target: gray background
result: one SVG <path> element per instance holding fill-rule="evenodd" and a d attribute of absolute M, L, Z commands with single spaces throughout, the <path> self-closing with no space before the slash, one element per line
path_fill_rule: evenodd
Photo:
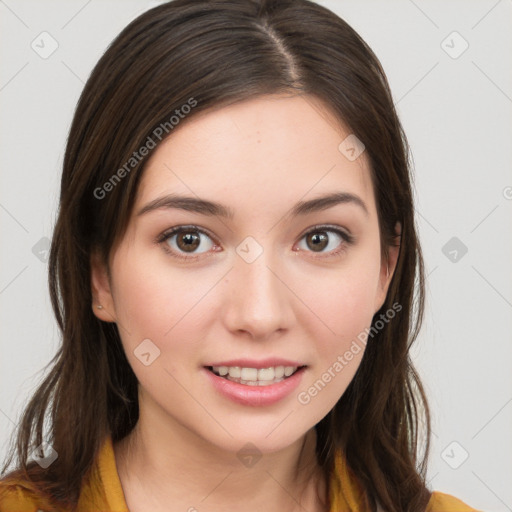
<path fill-rule="evenodd" d="M 428 300 L 425 325 L 412 355 L 426 385 L 432 411 L 434 433 L 428 473 L 431 488 L 458 496 L 473 507 L 488 511 L 512 510 L 512 374 L 511 370 L 512 278 L 512 58 L 512 0 L 452 1 L 362 1 L 326 0 L 319 2 L 335 11 L 357 30 L 380 58 L 387 75 L 414 156 L 418 222 L 428 275 Z M 56 213 L 60 174 L 66 137 L 75 106 L 88 74 L 110 41 L 131 19 L 159 2 L 98 0 L 44 1 L 0 0 L 0 106 L 3 118 L 0 128 L 0 223 L 1 230 L 0 299 L 1 350 L 0 369 L 0 458 L 6 453 L 8 438 L 30 393 L 34 390 L 59 342 L 58 331 L 50 308 L 46 282 L 46 250 Z"/>

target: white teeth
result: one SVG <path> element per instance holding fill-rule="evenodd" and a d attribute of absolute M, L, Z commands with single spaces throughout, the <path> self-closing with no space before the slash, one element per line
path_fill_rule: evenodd
<path fill-rule="evenodd" d="M 257 380 L 262 381 L 270 381 L 274 379 L 275 377 L 275 373 L 276 373 L 274 368 L 265 368 L 263 369 L 259 369 L 257 372 Z"/>
<path fill-rule="evenodd" d="M 239 378 L 241 377 L 241 371 L 240 367 L 229 367 L 229 368 L 228 372 L 230 377 Z M 216 366 L 215 368 L 214 366 L 214 372 L 215 370 Z"/>
<path fill-rule="evenodd" d="M 275 378 L 281 378 L 284 376 L 285 370 L 284 366 L 279 366 L 275 368 Z"/>
<path fill-rule="evenodd" d="M 252 386 L 266 386 L 274 384 L 284 380 L 283 378 L 269 381 L 248 381 L 240 379 L 233 378 L 228 375 L 226 378 L 228 380 L 242 384 Z"/>
<path fill-rule="evenodd" d="M 249 385 L 267 385 L 272 384 L 292 375 L 299 367 L 287 366 L 281 366 L 257 369 L 256 368 L 240 367 L 212 366 L 213 372 L 230 380 Z"/>
<path fill-rule="evenodd" d="M 284 375 L 288 377 L 289 376 L 297 369 L 294 367 L 288 366 L 284 368 Z"/>
<path fill-rule="evenodd" d="M 254 368 L 241 368 L 240 372 L 240 376 L 241 380 L 250 381 L 254 381 L 258 380 L 258 370 Z"/>

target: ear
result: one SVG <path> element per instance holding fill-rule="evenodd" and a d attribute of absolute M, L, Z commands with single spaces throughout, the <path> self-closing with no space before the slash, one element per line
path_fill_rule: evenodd
<path fill-rule="evenodd" d="M 387 257 L 382 258 L 380 271 L 378 288 L 376 296 L 375 309 L 374 313 L 376 313 L 382 306 L 385 302 L 390 283 L 394 274 L 396 267 L 400 250 L 402 226 L 400 222 L 396 222 L 395 229 L 394 243 L 387 246 Z"/>
<path fill-rule="evenodd" d="M 110 278 L 107 267 L 98 250 L 93 250 L 90 257 L 91 275 L 91 288 L 93 300 L 92 308 L 95 315 L 98 319 L 107 322 L 116 322 L 115 307 L 111 291 Z"/>

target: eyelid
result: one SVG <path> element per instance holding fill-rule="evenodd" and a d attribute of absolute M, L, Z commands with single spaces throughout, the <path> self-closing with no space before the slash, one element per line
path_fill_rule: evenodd
<path fill-rule="evenodd" d="M 214 235 L 206 229 L 195 225 L 177 225 L 177 226 L 170 228 L 156 237 L 155 242 L 163 241 L 167 239 L 174 234 L 178 233 L 182 231 L 196 231 L 206 235 L 213 240 L 216 241 L 216 239 Z"/>
<path fill-rule="evenodd" d="M 352 243 L 354 240 L 354 236 L 350 233 L 348 229 L 336 225 L 324 224 L 319 224 L 314 226 L 313 226 L 303 233 L 299 238 L 299 240 L 305 236 L 313 232 L 322 231 L 333 231 L 341 235 L 345 239 L 347 243 Z"/>

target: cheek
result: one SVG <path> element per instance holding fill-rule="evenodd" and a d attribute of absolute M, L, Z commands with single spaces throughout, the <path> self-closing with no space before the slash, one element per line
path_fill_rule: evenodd
<path fill-rule="evenodd" d="M 349 276 L 342 276 L 339 280 L 334 277 L 326 281 L 322 293 L 315 292 L 311 299 L 314 309 L 336 335 L 343 336 L 357 327 L 364 327 L 370 322 L 373 315 L 373 305 L 375 297 L 375 285 L 374 281 L 366 278 L 357 280 L 353 274 Z"/>
<path fill-rule="evenodd" d="M 355 335 L 361 330 L 369 326 L 374 314 L 375 299 L 378 291 L 379 273 L 379 257 L 376 251 L 360 251 L 352 255 L 336 269 L 318 269 L 303 274 L 300 278 L 294 279 L 297 294 L 310 311 L 311 327 L 315 323 L 319 324 L 317 331 L 326 335 L 326 345 L 331 346 L 334 340 L 327 341 L 331 336 L 340 342 Z"/>
<path fill-rule="evenodd" d="M 307 332 L 315 347 L 315 359 L 310 373 L 298 393 L 297 399 L 300 404 L 307 405 L 310 412 L 315 410 L 319 418 L 334 406 L 349 385 L 360 365 L 366 346 L 367 335 L 374 313 L 374 304 L 379 275 L 378 252 L 370 251 L 366 255 L 362 253 L 335 272 L 317 272 L 313 281 L 311 277 L 299 289 L 298 294 L 311 312 L 302 317 L 302 326 Z"/>
<path fill-rule="evenodd" d="M 166 348 L 172 345 L 174 352 L 193 354 L 197 348 L 197 344 L 203 337 L 204 321 L 199 320 L 204 315 L 202 298 L 216 285 L 219 276 L 196 268 L 193 272 L 187 272 L 182 269 L 172 269 L 165 259 L 165 255 L 157 254 L 148 264 L 148 257 L 133 251 L 126 253 L 120 253 L 113 265 L 115 272 L 112 280 L 117 284 L 113 292 L 116 314 L 123 343 L 127 351 L 132 351 L 145 339 L 150 339 L 159 347 L 164 357 Z"/>
<path fill-rule="evenodd" d="M 358 278 L 353 274 L 343 279 L 326 279 L 321 291 L 315 287 L 303 292 L 304 296 L 309 293 L 307 301 L 311 306 L 311 314 L 302 318 L 302 326 L 309 334 L 308 338 L 314 343 L 317 360 L 315 366 L 315 374 L 321 374 L 328 369 L 342 356 L 345 361 L 350 362 L 350 369 L 343 368 L 344 377 L 337 380 L 342 390 L 349 382 L 341 383 L 347 378 L 355 373 L 364 352 L 366 339 L 364 335 L 370 327 L 374 312 L 373 307 L 375 288 L 373 280 L 364 277 Z M 347 362 L 341 362 L 346 367 Z"/>
<path fill-rule="evenodd" d="M 184 382 L 187 375 L 193 375 L 199 352 L 207 330 L 201 317 L 204 313 L 201 308 L 206 301 L 201 300 L 216 281 L 215 276 L 193 274 L 169 268 L 161 258 L 156 258 L 151 265 L 147 265 L 147 258 L 138 258 L 133 251 L 129 256 L 118 260 L 116 267 L 114 299 L 118 326 L 124 350 L 130 365 L 143 389 L 165 409 L 174 408 L 187 412 L 191 405 L 186 393 L 179 393 L 180 382 Z M 165 402 L 172 397 L 172 404 Z"/>

